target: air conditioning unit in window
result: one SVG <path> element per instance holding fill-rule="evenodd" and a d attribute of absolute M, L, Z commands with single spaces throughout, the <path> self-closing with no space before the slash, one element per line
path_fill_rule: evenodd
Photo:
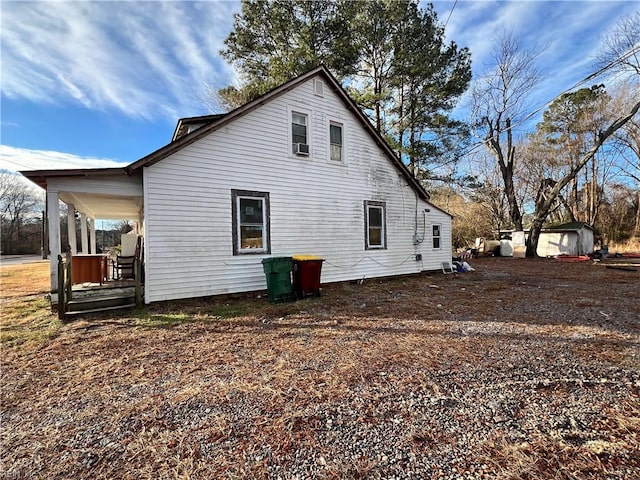
<path fill-rule="evenodd" d="M 306 156 L 310 155 L 309 154 L 309 146 L 308 144 L 298 143 L 294 143 L 293 146 L 293 153 L 297 155 Z"/>

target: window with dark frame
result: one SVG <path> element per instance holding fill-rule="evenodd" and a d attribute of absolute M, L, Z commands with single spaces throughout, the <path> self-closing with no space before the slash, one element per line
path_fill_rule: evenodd
<path fill-rule="evenodd" d="M 269 193 L 248 191 L 232 190 L 233 251 L 233 255 L 247 254 L 270 253 L 270 232 Z"/>
<path fill-rule="evenodd" d="M 330 122 L 330 156 L 331 160 L 341 162 L 343 159 L 343 128 L 342 124 L 335 122 Z"/>
<path fill-rule="evenodd" d="M 297 144 L 301 144 L 308 145 L 307 117 L 307 115 L 302 113 L 296 112 L 292 112 L 292 153 L 298 153 Z"/>
<path fill-rule="evenodd" d="M 386 206 L 384 202 L 368 201 L 364 201 L 365 217 L 365 249 L 369 250 L 376 249 L 386 249 Z"/>
<path fill-rule="evenodd" d="M 436 249 L 440 249 L 441 247 L 441 226 L 438 224 L 432 226 L 433 240 L 433 248 Z"/>

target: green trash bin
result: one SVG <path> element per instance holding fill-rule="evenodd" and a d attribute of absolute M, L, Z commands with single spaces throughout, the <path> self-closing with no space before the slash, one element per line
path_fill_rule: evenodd
<path fill-rule="evenodd" d="M 292 257 L 270 257 L 262 260 L 263 267 L 266 278 L 269 301 L 276 303 L 291 300 L 293 299 L 293 294 L 291 278 L 292 266 Z"/>

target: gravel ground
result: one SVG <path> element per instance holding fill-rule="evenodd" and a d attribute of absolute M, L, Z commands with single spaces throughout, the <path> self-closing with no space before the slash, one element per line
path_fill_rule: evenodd
<path fill-rule="evenodd" d="M 329 479 L 484 479 L 640 479 L 640 272 L 615 270 L 592 264 L 567 264 L 553 260 L 487 259 L 473 261 L 476 272 L 448 275 L 438 274 L 325 286 L 322 297 L 285 305 L 267 305 L 264 299 L 233 297 L 154 305 L 144 315 L 87 319 L 66 324 L 57 337 L 34 347 L 2 348 L 2 370 L 0 478 L 22 478 Z"/>

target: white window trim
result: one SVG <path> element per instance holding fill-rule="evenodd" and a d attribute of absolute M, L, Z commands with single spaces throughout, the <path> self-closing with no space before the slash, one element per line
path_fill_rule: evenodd
<path fill-rule="evenodd" d="M 432 238 L 432 248 L 435 250 L 441 250 L 442 248 L 442 224 L 438 223 L 434 223 L 431 228 Z M 435 236 L 433 233 L 433 229 L 437 226 L 439 231 L 439 236 Z M 435 247 L 435 243 L 434 239 L 436 238 L 440 239 L 439 240 L 439 247 Z"/>
<path fill-rule="evenodd" d="M 295 159 L 307 161 L 311 159 L 313 155 L 312 141 L 313 137 L 312 120 L 312 112 L 305 108 L 301 108 L 297 106 L 288 106 L 287 111 L 287 121 L 288 141 L 287 146 L 288 156 Z M 295 155 L 292 150 L 293 141 L 292 128 L 293 112 L 306 115 L 307 119 L 307 143 L 309 146 L 309 156 Z"/>
<path fill-rule="evenodd" d="M 327 162 L 336 165 L 346 165 L 346 150 L 347 136 L 346 134 L 347 130 L 345 121 L 335 118 L 329 117 L 326 125 L 327 131 Z M 330 132 L 332 124 L 339 124 L 342 128 L 342 160 L 333 160 L 331 157 L 331 137 Z"/>
<path fill-rule="evenodd" d="M 232 214 L 234 216 L 233 221 L 235 225 L 235 235 L 233 235 L 233 254 L 237 255 L 270 253 L 270 240 L 269 236 L 270 232 L 269 219 L 269 211 L 270 205 L 268 193 L 260 192 L 250 192 L 246 191 L 232 190 L 233 205 Z M 262 240 L 263 238 L 262 248 L 241 248 L 241 212 L 240 205 L 242 199 L 260 200 L 262 204 Z"/>
<path fill-rule="evenodd" d="M 365 250 L 387 250 L 386 225 L 386 202 L 366 201 L 364 202 L 365 228 Z M 381 209 L 382 226 L 381 224 L 381 245 L 373 245 L 370 243 L 369 230 L 370 218 L 369 216 L 370 208 Z"/>

